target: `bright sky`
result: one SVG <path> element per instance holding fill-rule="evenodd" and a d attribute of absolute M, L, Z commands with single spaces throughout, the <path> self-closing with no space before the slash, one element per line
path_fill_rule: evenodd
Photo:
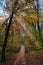
<path fill-rule="evenodd" d="M 4 0 L 0 0 L 0 10 L 2 10 L 5 6 L 6 8 L 6 1 Z"/>
<path fill-rule="evenodd" d="M 39 0 L 41 7 L 43 13 L 43 0 Z"/>
<path fill-rule="evenodd" d="M 4 0 L 0 0 L 0 14 L 3 14 L 3 10 L 6 6 L 6 1 Z"/>

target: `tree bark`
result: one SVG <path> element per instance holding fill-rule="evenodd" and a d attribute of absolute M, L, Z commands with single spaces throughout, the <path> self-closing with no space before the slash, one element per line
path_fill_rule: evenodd
<path fill-rule="evenodd" d="M 41 35 L 40 31 L 41 33 L 40 29 L 39 20 L 39 0 L 35 0 L 37 1 L 37 16 L 38 20 L 37 24 L 39 35 L 39 40 L 41 40 Z"/>
<path fill-rule="evenodd" d="M 7 42 L 8 37 L 9 33 L 9 31 L 12 21 L 13 15 L 15 12 L 15 10 L 14 10 L 16 6 L 17 2 L 17 0 L 14 4 L 14 7 L 12 11 L 12 14 L 11 14 L 8 26 L 6 30 L 4 42 L 2 50 L 1 62 L 2 63 L 4 63 L 6 59 L 5 57 L 5 53 Z"/>

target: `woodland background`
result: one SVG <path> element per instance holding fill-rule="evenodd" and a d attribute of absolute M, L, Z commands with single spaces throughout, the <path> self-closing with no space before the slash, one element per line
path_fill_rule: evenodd
<path fill-rule="evenodd" d="M 2 63 L 5 62 L 5 57 L 8 58 L 12 56 L 14 54 L 18 53 L 20 49 L 20 45 L 22 44 L 25 45 L 25 51 L 27 58 L 28 56 L 28 62 L 29 60 L 29 56 L 31 61 L 30 63 L 32 63 L 29 65 L 38 65 L 36 64 L 41 65 L 43 65 L 43 64 L 40 63 L 43 63 L 43 7 L 41 6 L 43 2 L 43 0 L 39 1 L 41 0 L 2 0 L 4 1 L 0 0 L 0 63 L 2 60 Z M 6 40 L 5 38 L 6 36 Z"/>

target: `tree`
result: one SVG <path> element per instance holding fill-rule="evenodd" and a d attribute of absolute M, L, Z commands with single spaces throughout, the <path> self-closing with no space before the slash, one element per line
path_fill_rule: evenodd
<path fill-rule="evenodd" d="M 12 21 L 13 15 L 15 12 L 16 11 L 14 11 L 17 4 L 17 0 L 14 4 L 14 9 L 13 7 L 12 13 L 10 17 L 9 23 L 7 29 L 6 27 L 6 32 L 4 42 L 2 50 L 2 55 L 1 62 L 4 63 L 5 61 L 5 51 L 7 43 L 7 41 L 9 33 L 10 26 Z"/>
<path fill-rule="evenodd" d="M 21 14 L 22 11 L 24 11 L 25 12 L 24 6 L 25 7 L 28 6 L 28 4 L 33 2 L 33 0 L 28 0 L 24 2 L 24 1 L 21 1 L 19 2 L 19 0 L 12 0 L 13 1 L 14 6 L 12 6 L 12 8 L 11 8 L 11 6 L 8 4 L 8 7 L 10 7 L 10 8 L 7 9 L 10 9 L 12 11 L 12 14 L 11 14 L 10 18 L 9 18 L 10 20 L 9 21 L 8 27 L 6 28 L 6 34 L 5 34 L 4 44 L 3 44 L 3 48 L 2 48 L 2 58 L 1 58 L 1 61 L 3 63 L 5 62 L 5 59 L 7 59 L 5 58 L 5 50 L 6 50 L 7 40 L 8 39 L 8 35 L 9 35 L 9 29 L 10 29 L 11 24 L 13 16 L 15 14 L 16 11 L 18 12 L 17 9 L 19 9 L 19 11 L 21 11 L 21 12 L 19 12 Z M 26 2 L 27 2 L 27 5 L 26 5 Z M 28 33 L 27 31 L 28 29 L 26 31 Z M 9 0 L 6 0 L 9 1 Z M 11 2 L 12 3 L 12 2 Z M 12 8 L 13 8 L 13 9 Z M 25 29 L 25 28 L 24 28 Z M 31 36 L 31 35 L 30 36 Z"/>

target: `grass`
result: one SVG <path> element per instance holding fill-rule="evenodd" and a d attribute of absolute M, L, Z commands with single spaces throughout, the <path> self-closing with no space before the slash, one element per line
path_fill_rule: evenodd
<path fill-rule="evenodd" d="M 30 51 L 29 54 L 30 56 L 34 57 L 41 56 L 39 55 L 43 54 L 43 50 L 32 50 L 34 51 Z"/>
<path fill-rule="evenodd" d="M 19 52 L 20 48 L 21 47 L 16 48 L 16 47 L 12 48 L 7 49 L 6 47 L 6 54 L 11 54 Z"/>

